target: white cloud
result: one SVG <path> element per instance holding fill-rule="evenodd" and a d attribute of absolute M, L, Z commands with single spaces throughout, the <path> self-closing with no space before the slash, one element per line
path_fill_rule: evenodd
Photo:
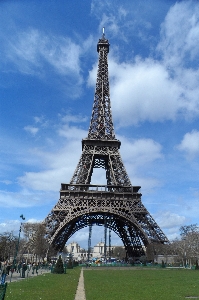
<path fill-rule="evenodd" d="M 37 172 L 27 172 L 22 176 L 18 178 L 19 182 L 21 186 L 25 186 L 29 188 L 34 190 L 47 191 L 47 190 L 52 191 L 58 191 L 60 186 L 60 183 L 63 179 L 64 178 L 67 171 L 67 168 L 63 169 L 55 170 L 54 169 Z"/>
<path fill-rule="evenodd" d="M 112 1 L 108 0 L 101 2 L 94 0 L 92 0 L 91 7 L 91 12 L 99 21 L 99 33 L 102 34 L 102 28 L 105 27 L 105 34 L 107 37 L 114 36 L 118 39 L 123 41 L 129 45 L 129 36 L 131 40 L 138 36 L 140 41 L 142 39 L 147 40 L 151 39 L 151 34 L 148 33 L 152 26 L 150 18 L 153 18 L 153 12 L 154 8 L 162 6 L 159 2 L 155 1 L 147 3 L 145 2 L 143 3 L 141 2 L 137 5 L 131 1 L 125 0 L 121 1 L 117 0 L 114 1 L 114 7 Z"/>
<path fill-rule="evenodd" d="M 89 71 L 89 75 L 87 79 L 87 85 L 90 86 L 95 86 L 96 82 L 97 70 L 98 64 L 96 63 L 91 67 L 93 68 Z"/>
<path fill-rule="evenodd" d="M 80 65 L 79 58 L 81 51 L 81 50 L 80 46 L 71 41 L 71 39 L 63 38 L 54 38 L 56 37 L 50 38 L 48 37 L 42 41 L 41 48 L 39 49 L 41 54 L 58 72 L 64 74 L 62 75 L 67 74 L 71 72 L 78 75 L 80 72 Z"/>
<path fill-rule="evenodd" d="M 22 141 L 16 135 L 2 134 L 0 138 L 1 147 L 0 166 L 0 170 L 3 171 L 1 175 L 3 179 L 4 180 L 2 181 L 7 180 L 12 183 L 15 182 L 15 178 L 12 178 L 8 177 L 14 173 L 15 175 L 15 171 L 20 173 L 21 168 L 25 166 L 27 167 L 34 166 L 38 164 L 38 161 L 35 156 L 29 154 L 31 146 L 30 145 L 29 146 L 25 137 Z"/>
<path fill-rule="evenodd" d="M 18 30 L 17 34 L 13 36 L 9 36 L 9 38 L 2 46 L 5 52 L 5 56 L 8 62 L 12 62 L 17 68 L 20 72 L 29 74 L 34 75 L 41 75 L 39 76 L 47 75 L 45 64 L 47 63 L 53 68 L 55 72 L 64 76 L 67 75 L 71 77 L 75 77 L 80 84 L 82 80 L 80 73 L 80 62 L 79 58 L 81 53 L 81 48 L 69 38 L 65 38 L 56 36 L 47 36 L 42 32 L 38 30 L 34 29 L 29 29 L 25 31 Z"/>
<path fill-rule="evenodd" d="M 158 46 L 158 50 L 162 51 L 165 62 L 168 65 L 174 70 L 178 66 L 186 66 L 194 59 L 199 57 L 198 48 L 199 22 L 199 7 L 198 2 L 192 1 L 183 1 L 175 4 L 169 11 L 162 26 L 161 31 L 161 40 Z"/>
<path fill-rule="evenodd" d="M 25 221 L 28 223 L 39 223 L 43 221 L 44 220 L 39 220 L 35 218 L 31 218 Z"/>
<path fill-rule="evenodd" d="M 180 144 L 177 146 L 178 150 L 185 152 L 188 157 L 191 158 L 196 157 L 194 156 L 199 155 L 199 131 L 195 130 L 192 130 L 194 131 L 185 134 Z"/>
<path fill-rule="evenodd" d="M 168 211 L 163 211 L 165 212 L 159 212 L 159 217 L 156 216 L 156 220 L 160 228 L 169 228 L 178 227 L 178 228 L 183 225 L 186 219 L 184 216 Z"/>
<path fill-rule="evenodd" d="M 34 193 L 31 191 L 25 188 L 18 191 L 19 192 L 14 192 L 4 191 L 0 190 L 0 203 L 1 207 L 24 207 L 24 208 L 28 207 L 41 205 L 40 199 L 44 196 L 41 193 L 35 192 Z M 52 199 L 52 195 L 47 191 L 46 191 L 48 194 L 48 202 L 50 198 L 51 199 Z M 45 201 L 46 203 L 46 200 L 44 200 L 43 205 Z"/>
<path fill-rule="evenodd" d="M 20 221 L 16 220 L 4 220 L 4 221 L 0 223 L 0 233 L 11 232 L 13 232 L 15 235 L 19 233 L 20 223 Z"/>
<path fill-rule="evenodd" d="M 36 123 L 42 123 L 43 121 L 43 117 L 36 117 L 38 116 L 34 117 L 35 124 Z"/>
<path fill-rule="evenodd" d="M 88 132 L 75 126 L 68 125 L 68 123 L 66 123 L 66 124 L 59 128 L 58 131 L 57 131 L 60 136 L 73 140 L 72 139 L 78 140 L 79 137 L 79 141 L 80 143 L 81 139 L 86 137 L 88 133 L 86 133 Z"/>
<path fill-rule="evenodd" d="M 65 117 L 61 118 L 61 124 L 57 124 L 57 129 L 58 134 L 57 138 L 61 137 L 61 144 L 57 141 L 61 147 L 48 150 L 43 141 L 42 146 L 28 150 L 29 159 L 30 161 L 33 156 L 36 163 L 33 167 L 39 170 L 34 171 L 30 171 L 26 168 L 27 171 L 21 176 L 18 177 L 19 184 L 24 188 L 39 191 L 51 191 L 55 192 L 59 190 L 60 184 L 62 182 L 69 182 L 72 177 L 81 154 L 81 139 L 87 136 L 87 132 L 78 127 L 80 123 L 85 121 L 85 117 L 75 116 L 70 116 L 68 113 Z M 147 177 L 144 171 L 155 161 L 163 158 L 161 151 L 161 145 L 151 139 L 145 139 L 131 140 L 124 137 L 120 137 L 122 144 L 122 158 L 127 169 L 127 171 L 134 185 L 141 184 L 150 191 L 153 187 L 161 185 L 157 178 L 151 176 Z M 95 169 L 92 178 L 92 183 L 106 184 L 106 178 L 104 170 L 100 173 Z M 76 125 L 71 126 L 71 123 L 78 123 Z M 141 168 L 143 169 L 141 174 Z"/>
<path fill-rule="evenodd" d="M 67 123 L 65 124 L 72 123 L 81 123 L 87 121 L 87 117 L 79 115 L 75 115 L 67 114 L 66 115 L 62 117 L 62 122 Z"/>
<path fill-rule="evenodd" d="M 74 165 L 78 163 L 79 158 L 79 154 L 81 150 L 81 146 L 80 142 L 74 141 L 75 142 L 69 141 L 70 145 L 64 147 L 60 150 L 56 150 L 52 153 L 35 149 L 33 156 L 38 157 L 38 161 L 41 167 L 42 165 L 42 170 L 40 170 L 39 165 L 37 167 L 38 171 L 30 172 L 32 171 L 26 171 L 23 176 L 18 177 L 18 181 L 20 184 L 22 186 L 30 189 L 44 191 L 53 191 L 55 192 L 59 190 L 61 182 L 69 182 L 72 176 L 76 166 Z"/>
<path fill-rule="evenodd" d="M 198 45 L 199 25 L 199 6 L 198 2 L 192 1 L 183 1 L 175 4 L 168 13 L 162 25 L 161 34 L 161 39 L 158 45 L 157 50 L 161 53 L 163 60 L 162 62 L 170 75 L 170 79 L 176 82 L 180 86 L 181 94 L 180 100 L 181 102 L 181 107 L 178 107 L 179 112 L 182 113 L 185 118 L 193 119 L 199 115 L 199 87 L 198 89 L 199 74 L 198 59 L 199 61 Z"/>
<path fill-rule="evenodd" d="M 122 143 L 122 156 L 124 160 L 130 162 L 132 161 L 135 166 L 139 165 L 139 166 L 148 164 L 158 159 L 162 158 L 161 148 L 162 150 L 162 148 L 160 144 L 151 139 L 143 139 L 131 140 L 124 137 L 119 137 Z"/>
<path fill-rule="evenodd" d="M 13 183 L 9 180 L 0 180 L 0 182 L 5 183 L 3 184 L 9 185 Z"/>
<path fill-rule="evenodd" d="M 139 59 L 134 64 L 128 63 L 124 63 L 120 64 L 111 59 L 109 61 L 109 69 L 111 85 L 111 97 L 114 120 L 121 126 L 126 126 L 140 122 L 146 121 L 150 121 L 154 122 L 175 119 L 181 106 L 181 98 L 182 88 L 174 81 L 169 78 L 169 75 L 163 65 L 150 59 L 144 61 Z M 89 74 L 88 84 L 92 84 L 96 75 L 95 67 Z"/>
<path fill-rule="evenodd" d="M 32 135 L 36 135 L 39 130 L 39 128 L 37 127 L 29 126 L 25 126 L 24 129 L 26 131 L 32 134 Z"/>
<path fill-rule="evenodd" d="M 161 228 L 166 235 L 169 240 L 171 241 L 178 237 L 179 237 L 179 228 L 184 225 L 187 221 L 187 218 L 181 214 L 174 213 L 170 211 L 159 211 L 158 214 L 155 215 L 155 220 L 160 228 Z"/>
<path fill-rule="evenodd" d="M 85 132 L 77 127 L 66 125 L 60 127 L 59 134 L 66 138 L 65 147 L 63 144 L 60 150 L 56 151 L 51 153 L 52 152 L 43 151 L 35 148 L 32 154 L 38 158 L 39 165 L 44 169 L 34 172 L 27 172 L 18 178 L 20 184 L 24 187 L 43 191 L 47 190 L 56 192 L 60 186 L 60 182 L 69 182 L 72 177 L 81 154 L 81 148 L 80 137 L 85 136 Z M 125 149 L 123 158 L 126 162 L 131 160 L 132 164 L 128 162 L 129 176 L 133 178 L 134 185 L 137 181 L 145 182 L 145 186 L 151 187 L 154 186 L 159 185 L 159 181 L 155 178 L 140 178 L 140 168 L 142 165 L 145 169 L 154 161 L 162 158 L 161 150 L 161 146 L 154 141 L 149 139 L 137 140 L 132 141 L 122 138 L 122 148 Z M 95 169 L 92 178 L 92 183 L 106 184 L 104 169 L 100 173 Z"/>
<path fill-rule="evenodd" d="M 38 117 L 39 116 L 35 116 L 34 118 L 33 116 L 33 119 L 36 125 L 37 123 L 37 126 L 42 126 L 40 127 L 45 128 L 49 125 L 49 121 L 44 118 L 46 117 L 42 116 Z"/>
<path fill-rule="evenodd" d="M 162 25 L 160 40 L 157 46 L 157 51 L 154 55 L 154 58 L 142 58 L 136 57 L 133 62 L 120 62 L 114 57 L 110 48 L 109 61 L 109 69 L 112 107 L 114 119 L 119 126 L 128 126 L 146 121 L 153 122 L 163 122 L 166 120 L 170 120 L 174 121 L 180 117 L 192 119 L 199 115 L 199 89 L 198 85 L 199 79 L 199 70 L 198 65 L 199 55 L 198 49 L 199 23 L 199 3 L 190 1 L 184 1 L 175 4 L 169 11 Z M 94 86 L 96 78 L 96 72 L 97 65 L 95 64 L 89 73 L 88 84 Z M 116 19 L 113 23 L 117 25 Z M 120 61 L 124 58 L 120 57 Z M 109 18 L 111 19 L 111 13 Z"/>
<path fill-rule="evenodd" d="M 40 130 L 40 134 L 42 134 L 42 129 L 45 129 L 46 130 L 50 128 L 50 121 L 49 121 L 44 118 L 44 116 L 38 117 L 39 116 L 35 116 L 34 118 L 33 116 L 34 124 L 35 125 L 30 125 L 24 126 L 24 130 L 29 133 L 33 135 L 33 137 L 34 135 L 35 137 Z"/>
<path fill-rule="evenodd" d="M 176 120 L 181 114 L 185 119 L 188 116 L 193 117 L 199 114 L 199 106 L 198 102 L 199 90 L 198 86 L 193 86 L 193 82 L 196 82 L 199 73 L 195 71 L 185 70 L 181 78 L 177 77 L 172 77 L 170 73 L 162 63 L 150 59 L 144 60 L 138 59 L 134 64 L 128 63 L 119 64 L 111 60 L 110 60 L 111 92 L 112 106 L 114 117 L 121 127 L 146 121 L 157 122 L 162 122 L 166 120 Z"/>
<path fill-rule="evenodd" d="M 70 123 L 75 122 L 80 123 L 85 121 L 85 119 L 78 116 L 70 116 L 69 114 L 65 117 L 61 118 L 61 124 L 57 124 L 56 130 L 58 134 L 53 143 L 55 144 L 59 143 L 59 147 L 55 147 L 55 149 L 50 148 L 48 151 L 48 140 L 46 141 L 47 143 L 45 150 L 44 149 L 45 145 L 44 140 L 41 146 L 33 149 L 29 149 L 29 157 L 33 157 L 37 159 L 37 164 L 35 165 L 36 171 L 26 171 L 23 175 L 18 177 L 18 181 L 20 185 L 26 188 L 39 191 L 53 191 L 55 192 L 59 190 L 61 182 L 69 182 L 75 170 L 76 164 L 78 163 L 81 153 L 81 139 L 86 136 L 87 132 L 81 129 L 77 126 L 71 126 Z M 51 128 L 51 134 L 54 134 L 52 130 Z"/>
<path fill-rule="evenodd" d="M 22 219 L 16 220 L 9 219 L 11 220 L 6 219 L 1 222 L 0 223 L 0 233 L 9 232 L 14 232 L 12 233 L 16 236 L 18 236 L 21 223 Z M 26 220 L 25 221 L 25 222 L 32 223 L 37 223 L 42 221 L 44 220 L 32 219 L 34 218 Z"/>
<path fill-rule="evenodd" d="M 133 164 L 133 162 L 131 166 L 127 165 L 127 168 L 128 174 L 132 176 L 130 176 L 132 185 L 137 186 L 141 186 L 141 189 L 138 191 L 140 192 L 146 197 L 154 193 L 155 190 L 163 185 L 163 183 L 158 177 L 153 175 L 153 177 L 148 174 L 149 173 L 144 174 L 145 172 L 144 171 L 140 172 L 142 174 L 138 174 L 139 169 L 135 170 L 138 171 L 134 174 L 131 174 L 131 167 Z M 156 201 L 155 199 L 154 201 Z"/>
<path fill-rule="evenodd" d="M 122 146 L 120 152 L 126 169 L 129 176 L 131 180 L 132 185 L 137 185 L 142 187 L 142 192 L 146 195 L 152 192 L 153 189 L 162 185 L 161 180 L 157 176 L 155 170 L 157 161 L 162 161 L 164 158 L 161 145 L 155 141 L 151 139 L 128 139 L 124 137 L 118 136 L 119 140 L 121 140 Z M 152 173 L 151 166 L 153 163 L 153 171 Z"/>

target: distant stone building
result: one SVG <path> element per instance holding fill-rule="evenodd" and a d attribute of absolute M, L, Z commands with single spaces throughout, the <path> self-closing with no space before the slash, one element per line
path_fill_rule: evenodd
<path fill-rule="evenodd" d="M 78 243 L 74 242 L 71 243 L 66 246 L 66 248 L 68 253 L 72 253 L 75 254 L 80 253 L 81 249 Z"/>
<path fill-rule="evenodd" d="M 81 248 L 77 242 L 73 242 L 67 245 L 66 246 L 66 252 L 67 252 L 66 256 L 69 257 L 71 254 L 73 258 L 73 259 L 77 261 L 86 261 L 88 258 L 88 251 L 84 250 L 86 249 Z M 92 257 L 92 253 L 91 252 L 90 257 Z"/>
<path fill-rule="evenodd" d="M 161 264 L 163 262 L 167 264 L 171 264 L 172 265 L 176 263 L 178 256 L 176 255 L 156 255 L 154 258 L 154 263 Z"/>
<path fill-rule="evenodd" d="M 74 260 L 81 261 L 86 261 L 88 258 L 88 251 L 84 250 L 86 249 L 81 248 L 77 242 L 73 242 L 67 245 L 66 246 L 67 254 L 68 258 L 71 254 L 74 259 Z M 98 242 L 92 249 L 91 247 L 91 251 L 89 255 L 90 260 L 104 258 L 105 252 L 105 243 L 103 242 Z M 111 246 L 111 250 L 108 245 L 106 248 L 106 255 L 108 258 L 109 254 L 109 250 L 112 254 L 115 247 L 116 246 Z"/>
<path fill-rule="evenodd" d="M 105 244 L 104 242 L 100 242 L 96 244 L 93 248 L 93 257 L 99 258 L 104 257 L 105 253 Z M 106 256 L 108 257 L 110 252 L 110 254 L 112 254 L 115 247 L 116 246 L 110 246 L 112 247 L 106 246 Z"/>

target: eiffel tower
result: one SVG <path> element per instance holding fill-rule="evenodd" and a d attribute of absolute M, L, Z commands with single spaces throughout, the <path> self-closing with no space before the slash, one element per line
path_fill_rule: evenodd
<path fill-rule="evenodd" d="M 140 186 L 132 186 L 130 180 L 123 163 L 119 150 L 122 143 L 115 136 L 112 118 L 109 89 L 108 64 L 109 43 L 105 36 L 103 28 L 103 34 L 97 45 L 97 50 L 99 56 L 96 85 L 93 108 L 90 125 L 87 138 L 82 140 L 82 154 L 69 184 L 61 183 L 60 198 L 55 206 L 45 220 L 47 231 L 48 242 L 58 251 L 62 251 L 68 239 L 76 232 L 85 227 L 95 225 L 103 225 L 116 233 L 122 241 L 125 247 L 127 257 L 139 257 L 145 254 L 144 249 L 148 249 L 155 243 L 168 243 L 168 239 L 144 206 L 141 200 Z M 91 185 L 91 179 L 94 168 L 103 168 L 106 173 L 107 185 Z"/>

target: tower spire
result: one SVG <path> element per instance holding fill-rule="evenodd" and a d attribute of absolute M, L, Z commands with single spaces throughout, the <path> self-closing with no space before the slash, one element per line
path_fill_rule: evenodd
<path fill-rule="evenodd" d="M 104 26 L 103 29 L 103 34 L 101 39 L 99 39 L 97 46 L 97 52 L 99 53 L 99 57 L 97 75 L 96 85 L 94 99 L 93 108 L 91 118 L 90 126 L 88 134 L 89 139 L 111 140 L 115 139 L 114 127 L 113 125 L 111 108 L 109 88 L 108 65 L 108 59 L 109 47 L 110 45 L 107 39 L 105 39 Z"/>

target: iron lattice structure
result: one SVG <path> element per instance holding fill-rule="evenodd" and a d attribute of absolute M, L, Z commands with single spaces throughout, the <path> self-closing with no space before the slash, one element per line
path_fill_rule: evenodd
<path fill-rule="evenodd" d="M 144 254 L 143 245 L 146 249 L 155 242 L 162 243 L 168 243 L 168 239 L 144 206 L 141 200 L 140 186 L 132 186 L 124 165 L 119 151 L 121 142 L 115 138 L 114 128 L 112 118 L 109 88 L 108 67 L 109 42 L 105 38 L 104 33 L 97 45 L 97 50 L 99 54 L 99 58 L 96 85 L 93 108 L 90 125 L 87 138 L 82 140 L 82 154 L 69 184 L 61 184 L 60 199 L 45 220 L 47 231 L 48 240 L 57 250 L 61 251 L 69 238 L 77 231 L 87 226 L 98 225 L 103 225 L 112 230 L 120 237 L 123 242 L 128 257 L 138 257 Z M 91 179 L 94 168 L 105 168 L 107 185 L 91 185 Z"/>

